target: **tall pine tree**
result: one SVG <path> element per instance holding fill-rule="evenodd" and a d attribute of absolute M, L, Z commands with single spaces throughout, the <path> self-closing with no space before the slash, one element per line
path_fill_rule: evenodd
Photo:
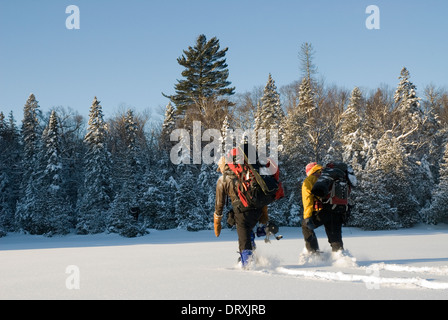
<path fill-rule="evenodd" d="M 29 232 L 33 234 L 42 232 L 36 226 L 43 207 L 41 202 L 40 191 L 38 185 L 38 177 L 41 166 L 38 160 L 38 156 L 41 146 L 41 130 L 38 118 L 39 108 L 38 102 L 32 93 L 26 102 L 24 109 L 24 118 L 22 122 L 22 130 L 21 130 L 23 149 L 23 174 L 22 178 L 20 200 L 18 201 L 15 220 L 17 225 L 17 229 L 25 232 Z"/>
<path fill-rule="evenodd" d="M 84 162 L 84 182 L 79 194 L 79 199 L 77 207 L 78 215 L 78 219 L 76 228 L 78 233 L 82 234 L 103 232 L 105 230 L 106 216 L 113 198 L 111 183 L 111 165 L 110 154 L 106 146 L 107 136 L 107 128 L 106 123 L 103 118 L 102 106 L 95 96 L 90 110 L 87 134 L 84 139 L 84 143 L 86 147 L 86 152 Z"/>
<path fill-rule="evenodd" d="M 271 130 L 278 130 L 278 141 L 271 141 L 278 145 L 278 150 L 266 150 L 266 152 L 272 151 L 276 152 L 282 150 L 283 122 L 285 119 L 285 115 L 281 105 L 280 98 L 275 82 L 270 73 L 261 100 L 261 104 L 257 110 L 255 125 L 255 133 L 257 138 L 258 150 L 260 150 L 260 143 L 261 145 L 261 151 L 265 146 L 270 147 L 271 139 Z M 263 141 L 265 137 L 266 141 Z"/>
<path fill-rule="evenodd" d="M 235 88 L 230 86 L 231 82 L 227 80 L 229 75 L 226 62 L 225 55 L 229 48 L 220 49 L 220 45 L 219 40 L 215 37 L 207 41 L 206 35 L 201 34 L 197 39 L 194 47 L 189 46 L 188 50 L 183 50 L 184 54 L 177 59 L 178 63 L 185 68 L 182 72 L 183 79 L 178 81 L 175 86 L 176 94 L 170 96 L 166 95 L 175 105 L 179 114 L 183 114 L 189 108 L 196 107 L 201 113 L 205 112 L 204 107 L 207 101 L 228 96 L 233 95 Z"/>
<path fill-rule="evenodd" d="M 19 139 L 19 134 L 11 111 L 8 121 L 5 118 L 3 112 L 0 112 L 0 150 L 2 150 L 0 153 L 0 237 L 10 231 L 14 231 L 15 227 L 14 216 L 16 209 L 16 205 L 19 198 L 19 194 L 21 178 L 21 156 L 22 150 Z"/>
<path fill-rule="evenodd" d="M 139 129 L 132 110 L 128 110 L 125 119 L 125 130 L 124 143 L 125 149 L 120 154 L 125 158 L 121 162 L 125 168 L 121 168 L 123 175 L 123 181 L 112 204 L 110 211 L 107 218 L 107 227 L 109 232 L 115 232 L 127 237 L 134 237 L 145 233 L 144 226 L 137 222 L 138 216 L 133 215 L 141 212 L 142 204 L 144 173 L 145 167 L 142 161 L 138 138 L 138 133 Z"/>
<path fill-rule="evenodd" d="M 448 144 L 445 145 L 445 150 L 440 166 L 439 179 L 439 183 L 435 187 L 432 192 L 432 201 L 430 206 L 422 211 L 422 214 L 424 221 L 432 224 L 436 224 L 442 222 L 448 222 L 448 212 L 446 209 L 446 203 L 448 203 Z"/>
<path fill-rule="evenodd" d="M 40 160 L 43 170 L 39 177 L 39 186 L 41 201 L 44 210 L 40 213 L 38 223 L 40 226 L 41 232 L 49 236 L 56 234 L 67 234 L 70 229 L 70 216 L 71 210 L 64 187 L 63 178 L 64 174 L 61 147 L 61 140 L 58 121 L 55 111 L 52 111 L 50 116 L 48 125 L 45 130 L 42 137 L 43 144 L 40 156 Z"/>

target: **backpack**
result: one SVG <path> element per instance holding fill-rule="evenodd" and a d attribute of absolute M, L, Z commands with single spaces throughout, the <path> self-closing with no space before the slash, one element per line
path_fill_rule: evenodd
<path fill-rule="evenodd" d="M 321 175 L 314 185 L 311 192 L 321 201 L 324 207 L 332 210 L 347 211 L 349 206 L 350 194 L 352 187 L 356 187 L 356 179 L 352 168 L 347 164 L 340 162 L 330 162 L 322 171 Z"/>
<path fill-rule="evenodd" d="M 236 205 L 240 211 L 246 211 L 252 209 L 259 209 L 271 203 L 284 197 L 284 193 L 281 182 L 279 180 L 279 168 L 275 162 L 268 158 L 266 165 L 261 165 L 257 155 L 255 164 L 250 164 L 247 154 L 250 147 L 246 144 L 233 149 L 227 154 L 226 159 L 227 166 L 237 176 L 237 186 L 238 200 Z"/>

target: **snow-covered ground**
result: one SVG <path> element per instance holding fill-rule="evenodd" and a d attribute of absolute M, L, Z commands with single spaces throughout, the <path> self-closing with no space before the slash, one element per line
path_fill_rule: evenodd
<path fill-rule="evenodd" d="M 257 264 L 249 270 L 240 270 L 237 265 L 237 236 L 235 231 L 224 229 L 220 238 L 215 238 L 213 231 L 189 232 L 177 230 L 160 231 L 152 230 L 148 236 L 130 239 L 108 234 L 82 236 L 72 235 L 50 238 L 26 235 L 12 234 L 0 239 L 0 299 L 198 299 L 202 300 L 215 299 L 225 300 L 256 299 L 274 300 L 283 299 L 448 299 L 448 225 L 430 226 L 423 225 L 407 230 L 368 232 L 350 228 L 343 228 L 344 241 L 348 254 L 342 257 L 332 256 L 323 228 L 316 230 L 323 253 L 319 259 L 299 259 L 304 246 L 300 228 L 283 228 L 279 231 L 285 238 L 268 244 L 257 238 Z"/>

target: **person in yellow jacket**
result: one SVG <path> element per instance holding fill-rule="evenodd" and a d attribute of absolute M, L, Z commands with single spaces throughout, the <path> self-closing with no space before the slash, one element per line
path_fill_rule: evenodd
<path fill-rule="evenodd" d="M 302 223 L 302 232 L 304 237 L 306 250 L 310 253 L 315 253 L 319 251 L 318 241 L 314 230 L 319 226 L 324 225 L 328 240 L 334 252 L 341 250 L 343 250 L 342 231 L 343 217 L 340 213 L 332 211 L 323 204 L 318 198 L 313 195 L 311 191 L 321 174 L 323 167 L 315 162 L 314 162 L 307 165 L 305 170 L 307 177 L 304 181 L 302 187 L 303 218 Z"/>

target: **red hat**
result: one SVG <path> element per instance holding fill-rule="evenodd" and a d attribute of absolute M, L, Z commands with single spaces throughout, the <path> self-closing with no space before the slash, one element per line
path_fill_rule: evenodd
<path fill-rule="evenodd" d="M 309 163 L 306 167 L 306 175 L 309 176 L 309 173 L 313 167 L 317 165 L 317 162 L 311 162 L 313 163 Z"/>

